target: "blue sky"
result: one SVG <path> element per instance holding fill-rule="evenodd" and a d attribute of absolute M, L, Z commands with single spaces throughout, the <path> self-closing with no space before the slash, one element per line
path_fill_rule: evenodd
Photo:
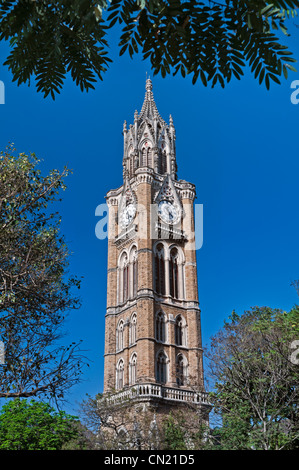
<path fill-rule="evenodd" d="M 239 313 L 255 305 L 290 309 L 297 300 L 295 290 L 290 285 L 293 279 L 299 279 L 299 257 L 298 176 L 299 172 L 298 143 L 299 106 L 291 103 L 291 81 L 299 79 L 299 73 L 292 73 L 280 86 L 273 84 L 269 92 L 248 73 L 239 83 L 236 79 L 225 88 L 205 88 L 199 83 L 193 86 L 190 78 L 174 77 L 152 77 L 154 97 L 160 114 L 166 120 L 173 116 L 177 139 L 178 177 L 193 182 L 197 188 L 197 202 L 204 205 L 204 240 L 202 248 L 197 252 L 200 306 L 201 304 L 203 344 L 207 344 L 234 309 Z M 0 66 L 0 78 L 5 84 L 6 105 L 0 105 L 0 146 L 2 150 L 10 142 L 14 142 L 18 152 L 34 152 L 43 159 L 42 170 L 45 174 L 51 169 L 67 165 L 74 170 L 67 182 L 68 188 L 57 207 L 63 218 L 62 229 L 72 253 L 70 271 L 83 277 L 81 292 L 82 308 L 71 314 L 66 324 L 69 342 L 82 339 L 84 348 L 92 362 L 84 375 L 84 382 L 72 389 L 66 409 L 73 414 L 86 393 L 93 396 L 102 391 L 103 380 L 104 327 L 106 299 L 107 240 L 98 240 L 95 235 L 95 226 L 99 219 L 95 215 L 96 206 L 105 202 L 104 197 L 108 190 L 122 185 L 123 122 L 133 123 L 135 109 L 140 111 L 144 99 L 146 72 L 150 73 L 150 63 L 137 57 L 132 60 L 126 55 L 118 59 L 116 43 L 118 38 L 112 37 L 111 56 L 114 60 L 102 82 L 97 83 L 95 92 L 83 93 L 68 79 L 62 92 L 54 102 L 49 98 L 45 100 L 33 87 L 17 87 L 6 68 Z M 294 36 L 285 41 L 298 59 L 299 55 L 298 29 L 293 28 Z M 0 63 L 4 60 L 7 49 L 1 44 Z"/>

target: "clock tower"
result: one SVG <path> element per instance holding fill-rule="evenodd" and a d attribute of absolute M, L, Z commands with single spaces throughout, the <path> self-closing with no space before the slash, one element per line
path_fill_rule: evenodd
<path fill-rule="evenodd" d="M 198 299 L 197 270 L 194 231 L 194 202 L 196 193 L 194 184 L 177 178 L 176 135 L 172 117 L 167 124 L 159 114 L 152 92 L 152 81 L 147 79 L 145 98 L 140 113 L 135 111 L 133 123 L 127 127 L 126 120 L 123 127 L 124 144 L 123 153 L 123 185 L 117 189 L 109 191 L 106 197 L 109 213 L 107 305 L 105 331 L 104 395 L 112 402 L 120 403 L 129 398 L 134 403 L 150 408 L 163 415 L 173 409 L 191 404 L 205 411 L 208 417 L 209 406 L 204 389 L 200 310 Z"/>

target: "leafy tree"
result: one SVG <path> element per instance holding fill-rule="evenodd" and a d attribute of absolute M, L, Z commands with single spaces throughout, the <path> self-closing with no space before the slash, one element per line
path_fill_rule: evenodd
<path fill-rule="evenodd" d="M 168 418 L 164 423 L 164 448 L 168 450 L 187 450 L 185 441 L 186 437 L 182 427 L 178 421 L 174 418 L 171 413 Z"/>
<path fill-rule="evenodd" d="M 78 421 L 75 421 L 73 424 L 77 432 L 73 438 L 63 443 L 62 450 L 94 450 L 98 449 L 96 441 L 96 436 Z"/>
<path fill-rule="evenodd" d="M 11 51 L 5 62 L 18 84 L 27 83 L 35 76 L 38 91 L 53 98 L 59 93 L 68 72 L 81 90 L 90 90 L 98 77 L 102 80 L 111 60 L 107 54 L 108 48 L 107 33 L 113 28 L 120 26 L 120 56 L 127 50 L 131 57 L 140 51 L 144 59 L 149 57 L 154 74 L 160 73 L 164 78 L 167 74 L 180 72 L 183 77 L 191 73 L 193 84 L 199 79 L 206 87 L 209 82 L 213 88 L 218 82 L 223 88 L 233 77 L 240 79 L 247 63 L 255 77 L 269 89 L 271 80 L 279 84 L 281 75 L 287 78 L 289 70 L 295 70 L 291 64 L 296 61 L 286 46 L 282 44 L 278 29 L 287 35 L 287 20 L 296 14 L 299 0 L 274 0 L 270 3 L 263 0 L 221 0 L 217 1 L 175 0 L 112 0 L 109 6 L 107 0 L 63 0 L 49 1 L 17 0 L 0 2 L 0 40 L 10 41 Z"/>
<path fill-rule="evenodd" d="M 39 402 L 32 400 L 28 402 L 27 400 L 14 399 L 5 404 L 2 408 L 0 416 L 0 450 L 60 450 L 65 443 L 75 439 L 78 435 L 78 429 L 75 425 L 77 421 L 76 417 L 69 415 L 62 411 L 57 412 L 46 403 Z"/>
<path fill-rule="evenodd" d="M 61 189 L 65 189 L 64 179 L 70 172 L 66 169 L 61 172 L 54 170 L 44 177 L 38 168 L 39 161 L 33 153 L 29 156 L 22 153 L 17 156 L 12 146 L 0 154 L 0 338 L 5 348 L 5 364 L 0 366 L 0 398 L 44 396 L 56 399 L 62 398 L 69 387 L 78 382 L 84 360 L 77 343 L 64 347 L 60 341 L 63 335 L 62 327 L 66 314 L 71 310 L 80 307 L 78 298 L 73 296 L 73 289 L 80 286 L 78 279 L 68 274 L 68 263 L 69 253 L 63 237 L 60 233 L 60 214 L 50 212 L 49 205 L 55 202 Z"/>
<path fill-rule="evenodd" d="M 220 416 L 222 420 L 222 426 L 217 431 L 217 448 L 221 448 L 233 450 L 240 449 L 274 450 L 298 448 L 299 440 L 299 421 L 298 417 L 299 395 L 298 391 L 299 377 L 298 365 L 291 359 L 291 346 L 293 341 L 299 337 L 299 307 L 294 307 L 289 313 L 276 309 L 255 307 L 239 316 L 234 312 L 230 319 L 218 333 L 212 338 L 211 345 L 206 354 L 209 361 L 210 371 L 215 382 L 215 391 L 210 395 L 215 410 Z"/>

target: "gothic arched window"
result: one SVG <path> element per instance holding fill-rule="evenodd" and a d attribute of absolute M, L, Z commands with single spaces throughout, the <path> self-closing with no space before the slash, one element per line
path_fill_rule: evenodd
<path fill-rule="evenodd" d="M 164 249 L 162 244 L 158 244 L 155 250 L 155 267 L 154 271 L 155 279 L 155 290 L 158 294 L 162 295 L 165 295 L 165 268 L 164 253 Z"/>
<path fill-rule="evenodd" d="M 179 314 L 176 318 L 175 323 L 175 341 L 176 345 L 181 346 L 186 346 L 186 323 L 184 318 L 180 315 Z"/>
<path fill-rule="evenodd" d="M 176 381 L 178 386 L 181 386 L 186 385 L 187 379 L 187 361 L 185 357 L 181 354 L 180 353 L 177 357 L 176 366 Z"/>
<path fill-rule="evenodd" d="M 127 263 L 123 268 L 123 302 L 126 302 L 128 299 L 129 295 L 129 267 Z"/>
<path fill-rule="evenodd" d="M 136 297 L 138 288 L 138 256 L 137 247 L 134 243 L 129 252 L 129 257 L 126 251 L 122 253 L 119 259 L 118 272 L 118 297 L 120 303 L 124 303 L 128 300 Z"/>
<path fill-rule="evenodd" d="M 178 269 L 178 252 L 177 248 L 172 248 L 170 253 L 169 270 L 169 279 L 170 295 L 174 298 L 179 298 L 179 290 Z"/>
<path fill-rule="evenodd" d="M 116 389 L 122 389 L 124 386 L 124 362 L 122 358 L 118 361 L 116 368 Z"/>
<path fill-rule="evenodd" d="M 155 328 L 156 334 L 156 338 L 158 341 L 165 342 L 165 323 L 164 314 L 161 312 L 159 312 L 156 316 L 156 323 Z"/>
<path fill-rule="evenodd" d="M 162 383 L 162 384 L 167 382 L 167 358 L 164 352 L 162 351 L 158 354 L 156 362 L 156 378 L 157 382 Z"/>
<path fill-rule="evenodd" d="M 148 167 L 153 168 L 153 155 L 151 143 L 147 141 L 145 141 L 142 147 L 141 154 L 141 166 L 144 167 Z"/>
<path fill-rule="evenodd" d="M 136 383 L 137 371 L 137 354 L 135 353 L 133 353 L 129 362 L 129 384 L 132 385 L 135 383 Z"/>
<path fill-rule="evenodd" d="M 135 245 L 131 248 L 130 255 L 130 261 L 131 281 L 132 288 L 131 295 L 134 299 L 135 298 L 137 294 L 138 286 L 138 267 L 137 252 L 137 248 Z"/>
<path fill-rule="evenodd" d="M 137 336 L 137 314 L 134 312 L 131 317 L 130 321 L 129 334 L 129 341 L 130 345 L 135 344 Z"/>
<path fill-rule="evenodd" d="M 158 172 L 161 174 L 163 174 L 167 172 L 167 157 L 166 150 L 159 149 L 159 159 Z"/>
<path fill-rule="evenodd" d="M 119 301 L 122 303 L 126 302 L 128 298 L 129 290 L 129 268 L 128 264 L 129 264 L 128 256 L 126 252 L 123 252 L 120 257 L 119 261 L 118 278 L 118 291 Z"/>
<path fill-rule="evenodd" d="M 118 351 L 122 350 L 124 346 L 123 342 L 124 328 L 124 324 L 123 320 L 120 320 L 117 325 L 116 332 L 116 350 Z"/>

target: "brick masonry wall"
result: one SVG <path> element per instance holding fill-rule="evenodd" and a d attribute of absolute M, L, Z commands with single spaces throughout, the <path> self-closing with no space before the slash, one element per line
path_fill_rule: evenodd
<path fill-rule="evenodd" d="M 150 236 L 150 225 L 145 226 L 145 221 L 149 219 L 150 206 L 153 201 L 153 187 L 151 178 L 148 178 L 137 185 L 137 199 L 144 209 L 142 214 L 136 216 L 137 228 L 136 237 L 117 247 L 112 238 L 108 242 L 107 308 L 105 332 L 105 357 L 104 392 L 115 389 L 116 365 L 118 360 L 122 357 L 125 363 L 124 378 L 124 385 L 129 385 L 129 360 L 133 352 L 137 352 L 137 382 L 155 381 L 155 357 L 162 347 L 169 359 L 168 368 L 168 386 L 176 386 L 176 358 L 179 353 L 183 353 L 188 362 L 190 387 L 199 387 L 203 390 L 203 377 L 201 341 L 200 312 L 198 306 L 190 307 L 186 306 L 186 302 L 176 302 L 170 303 L 166 301 L 161 302 L 154 299 L 153 290 L 153 241 Z M 120 253 L 125 248 L 130 246 L 134 241 L 138 245 L 138 294 L 136 300 L 131 300 L 124 305 L 117 305 L 117 265 Z M 187 249 L 183 247 L 185 259 L 185 301 L 198 302 L 198 293 L 196 263 L 196 253 L 194 249 Z M 175 345 L 174 330 L 174 322 L 177 315 L 181 315 L 186 320 L 187 326 L 187 347 L 179 347 Z M 155 315 L 160 309 L 166 314 L 167 344 L 161 344 L 155 340 Z M 182 201 L 188 220 L 184 222 L 183 228 L 194 231 L 193 200 L 185 197 Z M 133 345 L 129 345 L 129 325 L 128 321 L 134 311 L 137 312 L 137 342 Z M 124 347 L 122 351 L 116 351 L 116 330 L 117 324 L 122 319 L 124 323 Z M 109 229 L 113 231 L 118 209 L 117 205 L 109 205 Z M 138 237 L 142 232 L 142 238 Z"/>

